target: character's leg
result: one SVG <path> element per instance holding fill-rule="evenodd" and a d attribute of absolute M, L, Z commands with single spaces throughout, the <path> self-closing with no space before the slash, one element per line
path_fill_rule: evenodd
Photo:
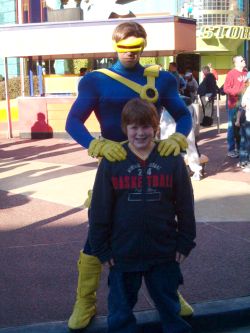
<path fill-rule="evenodd" d="M 90 246 L 88 238 L 84 246 L 84 250 L 81 251 L 78 262 L 78 282 L 76 299 L 73 310 L 68 322 L 68 327 L 72 330 L 76 330 L 84 328 L 88 325 L 91 319 L 96 313 L 96 293 L 97 289 L 98 289 L 101 271 L 101 265 L 100 261 L 96 257 L 92 255 L 91 247 Z M 90 205 L 92 197 L 92 190 L 88 190 L 88 197 L 84 204 L 85 208 L 89 208 L 88 213 L 89 215 L 90 209 Z"/>
<path fill-rule="evenodd" d="M 96 291 L 98 287 L 100 278 L 101 270 L 101 264 L 99 260 L 95 257 L 87 254 L 81 251 L 78 263 L 78 281 L 76 301 L 74 306 L 72 315 L 70 317 L 68 322 L 68 326 L 71 330 L 75 330 L 79 329 L 84 328 L 88 325 L 91 319 L 96 313 Z"/>
<path fill-rule="evenodd" d="M 182 277 L 178 263 L 174 262 L 170 263 L 167 263 L 154 266 L 152 269 L 144 274 L 145 282 L 149 292 L 159 313 L 161 320 L 163 328 L 163 332 L 165 333 L 169 332 L 174 333 L 190 333 L 191 329 L 190 325 L 184 320 L 183 320 L 179 314 L 180 310 L 180 305 L 177 292 L 177 289 L 180 283 L 182 283 Z"/>
<path fill-rule="evenodd" d="M 185 317 L 192 316 L 194 311 L 190 304 L 188 303 L 187 302 L 180 293 L 178 290 L 178 296 L 180 304 L 181 309 L 180 310 L 180 316 Z"/>
<path fill-rule="evenodd" d="M 93 190 L 92 189 L 88 191 L 88 196 L 83 205 L 83 208 L 89 208 L 90 206 L 91 201 L 92 197 Z"/>
<path fill-rule="evenodd" d="M 133 308 L 137 301 L 137 296 L 141 285 L 142 279 L 142 274 L 139 272 L 123 272 L 117 271 L 114 266 L 110 271 L 109 278 L 109 285 L 108 308 L 109 312 L 108 317 L 108 333 L 136 333 L 136 321 L 135 317 L 133 313 Z"/>

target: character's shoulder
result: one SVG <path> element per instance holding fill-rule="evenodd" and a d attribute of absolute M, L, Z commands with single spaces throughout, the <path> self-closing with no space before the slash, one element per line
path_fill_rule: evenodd
<path fill-rule="evenodd" d="M 171 73 L 168 71 L 160 71 L 159 74 L 159 80 L 162 80 L 166 82 L 175 82 L 176 80 L 175 76 Z"/>

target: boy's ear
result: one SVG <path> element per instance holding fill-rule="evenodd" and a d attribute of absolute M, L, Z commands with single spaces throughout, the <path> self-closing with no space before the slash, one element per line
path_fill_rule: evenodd
<path fill-rule="evenodd" d="M 125 135 L 127 135 L 127 126 L 122 125 L 121 128 L 122 126 L 122 130 Z"/>

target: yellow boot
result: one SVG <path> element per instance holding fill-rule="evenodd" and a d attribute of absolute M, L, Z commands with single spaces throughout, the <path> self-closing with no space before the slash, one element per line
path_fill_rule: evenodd
<path fill-rule="evenodd" d="M 189 316 L 193 315 L 193 311 L 194 312 L 192 307 L 187 303 L 180 293 L 179 291 L 178 294 L 178 295 L 181 308 L 180 313 L 181 316 L 186 317 L 184 316 Z"/>
<path fill-rule="evenodd" d="M 83 205 L 83 208 L 89 208 L 90 206 L 91 201 L 92 197 L 93 190 L 89 190 L 88 192 L 88 196 Z"/>
<path fill-rule="evenodd" d="M 86 254 L 81 251 L 78 263 L 78 278 L 77 295 L 75 304 L 73 310 L 73 312 L 69 319 L 68 324 L 69 329 L 75 330 L 85 328 L 89 323 L 91 319 L 96 313 L 96 291 L 98 287 L 100 278 L 101 270 L 101 264 L 97 257 L 92 256 Z"/>

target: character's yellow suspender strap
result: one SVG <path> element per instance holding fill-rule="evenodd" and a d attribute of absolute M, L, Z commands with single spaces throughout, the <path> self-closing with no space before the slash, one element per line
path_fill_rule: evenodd
<path fill-rule="evenodd" d="M 120 75 L 107 69 L 102 69 L 96 70 L 100 72 L 101 72 L 114 79 L 127 86 L 133 90 L 138 93 L 141 98 L 150 102 L 155 103 L 158 99 L 159 95 L 157 90 L 155 87 L 155 78 L 159 76 L 159 65 L 155 65 L 145 68 L 144 72 L 144 76 L 148 77 L 147 78 L 147 84 L 143 86 Z"/>

